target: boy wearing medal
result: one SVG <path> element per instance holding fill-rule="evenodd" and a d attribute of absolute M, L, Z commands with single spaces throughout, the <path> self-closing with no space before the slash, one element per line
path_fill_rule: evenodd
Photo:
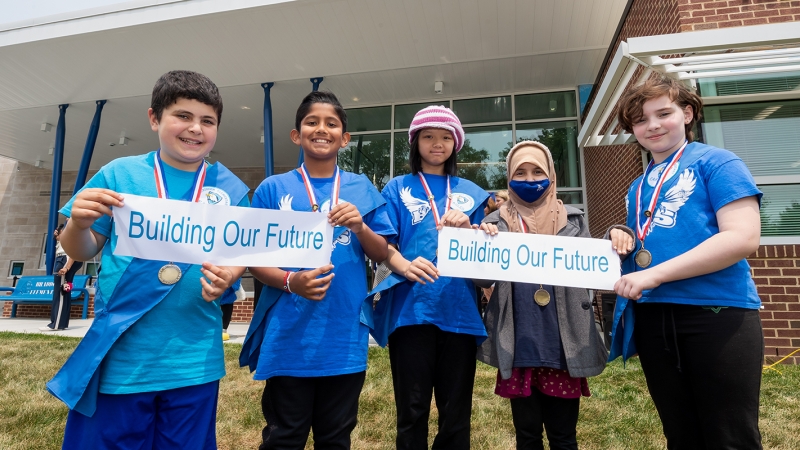
<path fill-rule="evenodd" d="M 626 198 L 628 208 L 627 225 L 635 231 L 635 237 L 615 228 L 609 232 L 614 246 L 622 253 L 633 253 L 622 262 L 623 276 L 616 284 L 617 299 L 610 359 L 639 355 L 649 390 L 659 414 L 669 448 L 761 448 L 758 418 L 763 342 L 759 313 L 760 301 L 745 258 L 757 250 L 760 236 L 759 202 L 762 195 L 743 161 L 731 152 L 693 141 L 692 127 L 699 118 L 702 100 L 682 84 L 669 78 L 651 79 L 627 92 L 619 104 L 618 121 L 653 157 L 643 176 L 633 181 Z"/>
<path fill-rule="evenodd" d="M 49 391 L 69 406 L 63 449 L 104 449 L 216 449 L 215 423 L 219 379 L 225 375 L 222 343 L 219 337 L 221 314 L 217 299 L 245 270 L 241 267 L 219 267 L 205 262 L 202 266 L 113 255 L 117 240 L 110 209 L 123 205 L 125 193 L 208 203 L 211 198 L 227 205 L 248 206 L 247 186 L 221 164 L 208 165 L 203 158 L 214 148 L 223 105 L 217 87 L 204 75 L 187 71 L 175 71 L 164 74 L 155 85 L 148 114 L 152 130 L 158 133 L 160 149 L 144 155 L 119 158 L 105 165 L 60 212 L 71 218 L 61 238 L 64 249 L 74 260 L 88 260 L 102 250 L 103 271 L 95 297 L 96 315 L 93 324 L 73 354 L 47 386 Z"/>
<path fill-rule="evenodd" d="M 372 304 L 364 301 L 367 291 L 365 256 L 374 261 L 383 261 L 387 256 L 387 238 L 396 233 L 386 214 L 383 198 L 366 176 L 343 171 L 337 166 L 337 154 L 349 142 L 346 113 L 336 97 L 330 92 L 312 92 L 305 97 L 296 114 L 295 129 L 291 131 L 291 140 L 303 150 L 304 162 L 297 170 L 268 178 L 261 183 L 253 196 L 253 207 L 323 213 L 334 228 L 334 243 L 330 264 L 317 268 L 250 268 L 251 272 L 266 285 L 260 296 L 242 351 L 240 363 L 254 371 L 254 380 L 266 380 L 262 401 L 262 411 L 267 424 L 263 429 L 261 449 L 303 449 L 312 429 L 315 448 L 350 448 L 350 435 L 356 424 L 359 397 L 367 365 L 368 334 L 372 324 Z"/>

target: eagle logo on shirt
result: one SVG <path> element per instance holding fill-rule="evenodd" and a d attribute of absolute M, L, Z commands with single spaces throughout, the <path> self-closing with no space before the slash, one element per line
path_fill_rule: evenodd
<path fill-rule="evenodd" d="M 411 187 L 406 187 L 400 190 L 400 197 L 403 203 L 406 207 L 411 215 L 412 219 L 412 225 L 415 225 L 422 221 L 430 211 L 430 205 L 427 201 L 416 198 L 411 194 Z"/>
<path fill-rule="evenodd" d="M 281 198 L 278 209 L 284 211 L 291 211 L 293 210 L 292 205 L 293 196 L 291 194 L 287 194 Z"/>
<path fill-rule="evenodd" d="M 675 227 L 678 210 L 686 203 L 696 187 L 696 179 L 694 171 L 686 169 L 680 176 L 675 185 L 668 190 L 658 208 L 654 216 L 653 225 L 669 228 Z M 648 231 L 648 235 L 653 229 L 652 226 Z"/>

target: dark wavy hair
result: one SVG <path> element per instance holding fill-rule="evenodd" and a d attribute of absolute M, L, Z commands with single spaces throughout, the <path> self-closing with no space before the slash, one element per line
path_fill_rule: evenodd
<path fill-rule="evenodd" d="M 182 98 L 190 100 L 196 100 L 212 107 L 217 115 L 217 124 L 221 123 L 221 117 L 223 108 L 222 99 L 217 86 L 206 76 L 196 72 L 181 70 L 175 70 L 163 74 L 156 83 L 153 89 L 151 100 L 151 105 L 156 119 L 160 121 L 164 110 Z"/>
<path fill-rule="evenodd" d="M 629 89 L 622 97 L 618 104 L 617 114 L 619 123 L 624 130 L 629 133 L 633 133 L 633 125 L 642 117 L 644 104 L 648 101 L 665 95 L 679 107 L 684 110 L 688 105 L 693 110 L 693 118 L 685 127 L 686 135 L 689 142 L 694 140 L 692 129 L 695 123 L 701 119 L 702 99 L 688 88 L 676 80 L 662 76 L 656 76 L 649 79 L 642 84 Z"/>
<path fill-rule="evenodd" d="M 343 107 L 336 96 L 331 91 L 314 91 L 305 96 L 296 112 L 295 125 L 295 130 L 300 131 L 301 122 L 309 113 L 314 103 L 324 103 L 332 105 L 336 113 L 342 124 L 342 133 L 347 133 L 347 116 Z"/>

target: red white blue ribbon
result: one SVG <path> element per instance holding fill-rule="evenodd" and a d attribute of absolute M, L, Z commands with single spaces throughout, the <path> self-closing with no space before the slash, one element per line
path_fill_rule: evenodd
<path fill-rule="evenodd" d="M 523 220 L 520 214 L 518 212 L 518 217 L 519 223 L 523 233 L 527 233 L 528 232 L 528 228 L 524 221 Z"/>
<path fill-rule="evenodd" d="M 640 241 L 643 243 L 655 215 L 655 211 L 660 191 L 670 172 L 681 157 L 683 152 L 689 141 L 685 141 L 683 145 L 675 155 L 673 159 L 661 174 L 657 183 L 650 201 L 649 208 L 650 215 L 646 219 L 644 225 L 641 224 L 641 208 L 642 200 L 641 196 L 642 186 L 650 171 L 653 166 L 654 160 L 651 160 L 641 179 L 637 189 L 636 206 L 636 213 L 637 235 Z"/>
<path fill-rule="evenodd" d="M 419 172 L 418 175 L 425 191 L 434 217 L 435 224 L 438 228 L 440 221 L 440 215 L 439 215 L 434 196 L 426 181 L 426 180 L 422 172 Z M 451 192 L 450 177 L 448 174 L 447 179 L 447 200 L 445 209 L 444 214 L 446 214 L 451 208 L 452 196 Z"/>
<path fill-rule="evenodd" d="M 170 199 L 164 174 L 163 163 L 162 159 L 160 157 L 160 148 L 155 154 L 154 175 L 159 198 Z M 188 199 L 184 196 L 181 200 L 188 200 L 194 202 L 199 202 L 202 192 L 204 181 L 206 174 L 206 162 L 203 160 L 197 170 L 194 177 L 193 186 L 191 190 L 191 195 Z"/>
<path fill-rule="evenodd" d="M 315 212 L 320 210 L 320 206 L 317 202 L 313 187 L 310 181 L 310 177 L 307 172 L 304 163 L 298 168 L 301 175 L 313 211 Z M 331 200 L 330 209 L 333 209 L 339 202 L 340 180 L 340 171 L 337 164 L 334 176 L 334 180 L 331 193 Z"/>

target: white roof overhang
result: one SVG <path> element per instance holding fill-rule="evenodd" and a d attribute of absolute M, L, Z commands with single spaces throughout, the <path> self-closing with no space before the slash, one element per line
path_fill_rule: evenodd
<path fill-rule="evenodd" d="M 635 137 L 621 129 L 615 116 L 617 103 L 627 87 L 644 82 L 655 71 L 693 86 L 696 79 L 800 71 L 800 26 L 795 22 L 775 24 L 709 30 L 634 38 L 621 42 L 598 89 L 579 135 L 579 145 L 585 147 L 619 145 L 635 142 Z M 800 98 L 800 89 L 788 92 L 743 95 L 737 97 L 737 101 L 761 101 L 775 99 Z M 704 98 L 704 104 L 713 104 L 725 101 L 723 97 Z"/>
<path fill-rule="evenodd" d="M 190 69 L 206 74 L 220 87 L 225 107 L 213 158 L 235 167 L 263 165 L 262 128 L 263 82 L 276 82 L 271 92 L 276 166 L 294 166 L 298 149 L 287 139 L 301 98 L 311 90 L 310 77 L 325 77 L 320 88 L 334 91 L 347 108 L 508 93 L 566 89 L 594 82 L 627 0 L 272 0 L 136 0 L 110 2 L 108 6 L 4 24 L 0 13 L 0 155 L 50 168 L 54 157 L 47 154 L 55 135 L 39 131 L 43 123 L 50 123 L 55 131 L 59 104 L 67 103 L 64 170 L 77 170 L 97 100 L 107 99 L 91 168 L 95 169 L 116 157 L 147 152 L 159 144 L 146 119 L 152 87 L 158 76 L 171 69 Z M 444 95 L 434 93 L 434 81 L 444 81 Z M 110 147 L 124 135 L 128 145 Z M 28 0 L 35 4 L 51 0 Z"/>

